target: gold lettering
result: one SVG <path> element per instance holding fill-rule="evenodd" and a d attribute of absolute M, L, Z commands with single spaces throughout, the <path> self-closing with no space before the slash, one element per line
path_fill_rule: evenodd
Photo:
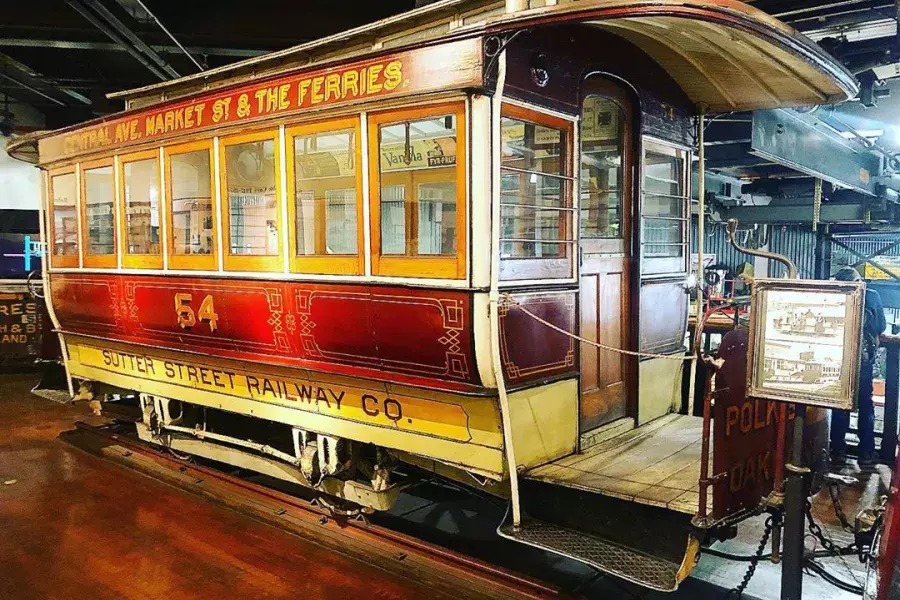
<path fill-rule="evenodd" d="M 392 61 L 386 65 L 384 72 L 385 79 L 384 86 L 384 90 L 391 91 L 397 88 L 402 83 L 402 63 L 399 61 Z"/>
<path fill-rule="evenodd" d="M 340 90 L 340 83 L 341 79 L 339 74 L 333 73 L 327 75 L 325 83 L 325 101 L 327 102 L 333 96 L 334 99 L 340 99 L 341 95 Z"/>
<path fill-rule="evenodd" d="M 236 113 L 239 118 L 245 118 L 249 116 L 251 112 L 251 108 L 249 96 L 245 92 L 238 97 Z"/>
<path fill-rule="evenodd" d="M 367 80 L 368 93 L 373 94 L 381 91 L 383 86 L 378 77 L 383 68 L 382 65 L 372 65 L 369 69 Z"/>
<path fill-rule="evenodd" d="M 194 107 L 194 112 L 196 119 L 196 126 L 202 126 L 202 119 L 203 111 L 205 107 L 205 103 L 197 103 Z"/>
<path fill-rule="evenodd" d="M 264 113 L 263 112 L 263 107 L 264 101 L 266 94 L 266 89 L 258 89 L 254 94 L 257 100 L 257 109 L 260 114 Z"/>
<path fill-rule="evenodd" d="M 195 125 L 193 119 L 195 107 L 193 106 L 189 106 L 184 109 L 184 128 L 191 128 Z"/>
<path fill-rule="evenodd" d="M 303 106 L 304 101 L 311 85 L 311 79 L 305 79 L 300 81 L 298 85 L 298 106 Z"/>
<path fill-rule="evenodd" d="M 174 130 L 175 121 L 175 117 L 174 112 L 170 110 L 165 113 L 164 118 L 164 132 L 167 133 Z"/>
<path fill-rule="evenodd" d="M 342 99 L 350 95 L 352 89 L 352 97 L 355 97 L 359 95 L 359 90 L 358 86 L 359 78 L 359 73 L 355 70 L 349 70 L 344 72 L 342 78 L 342 93 L 341 97 Z"/>
<path fill-rule="evenodd" d="M 229 116 L 231 97 L 222 99 L 216 101 L 213 106 L 212 119 L 214 123 L 217 123 L 224 119 L 227 120 Z"/>
<path fill-rule="evenodd" d="M 313 78 L 312 83 L 311 101 L 314 105 L 319 103 L 323 101 L 324 97 L 322 93 L 322 87 L 325 77 L 323 76 Z"/>
<path fill-rule="evenodd" d="M 290 88 L 290 84 L 282 84 L 278 89 L 278 110 L 286 110 L 290 107 L 288 96 Z"/>

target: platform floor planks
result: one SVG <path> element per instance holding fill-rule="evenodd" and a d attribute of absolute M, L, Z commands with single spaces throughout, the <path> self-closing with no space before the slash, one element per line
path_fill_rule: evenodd
<path fill-rule="evenodd" d="M 665 507 L 675 511 L 695 514 L 699 504 L 699 484 L 702 429 L 702 418 L 684 415 L 668 415 L 592 447 L 583 453 L 571 455 L 528 471 L 524 477 L 603 494 L 650 505 Z"/>

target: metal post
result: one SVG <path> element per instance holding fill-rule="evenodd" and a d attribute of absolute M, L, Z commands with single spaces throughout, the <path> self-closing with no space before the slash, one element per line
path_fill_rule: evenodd
<path fill-rule="evenodd" d="M 698 198 L 698 227 L 697 252 L 698 258 L 696 278 L 697 282 L 696 294 L 697 302 L 694 327 L 696 332 L 704 315 L 703 302 L 703 289 L 704 275 L 703 263 L 705 234 L 704 223 L 705 201 L 705 124 L 706 106 L 701 103 L 698 107 L 698 184 L 697 188 Z M 693 404 L 695 400 L 696 381 L 698 374 L 697 360 L 689 365 L 689 378 L 688 401 Z M 691 407 L 690 412 L 693 413 L 695 409 Z"/>
<path fill-rule="evenodd" d="M 882 441 L 879 456 L 881 462 L 890 465 L 894 464 L 895 454 L 898 441 L 898 401 L 900 401 L 900 345 L 891 341 L 885 344 L 886 350 L 885 404 Z"/>
<path fill-rule="evenodd" d="M 802 466 L 803 438 L 806 406 L 796 405 L 796 415 L 794 420 L 793 443 L 791 463 L 785 465 L 786 476 L 784 524 L 784 545 L 782 562 L 781 600 L 802 600 L 802 590 L 805 518 L 807 495 L 806 486 L 809 469 Z"/>

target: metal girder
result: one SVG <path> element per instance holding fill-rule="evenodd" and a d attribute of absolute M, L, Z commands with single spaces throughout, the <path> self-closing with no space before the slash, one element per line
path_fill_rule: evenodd
<path fill-rule="evenodd" d="M 140 7 L 157 25 L 172 41 L 176 45 L 180 51 L 186 55 L 190 60 L 197 67 L 199 71 L 205 71 L 204 67 L 195 59 L 191 52 L 186 49 L 163 23 L 159 19 L 143 2 L 142 0 L 132 0 L 137 3 Z M 118 0 L 119 4 L 127 10 L 128 8 L 123 2 L 123 0 Z"/>
<path fill-rule="evenodd" d="M 755 155 L 798 171 L 871 196 L 876 194 L 876 179 L 881 173 L 881 158 L 852 141 L 843 138 L 814 116 L 784 109 L 754 111 L 751 152 Z"/>
<path fill-rule="evenodd" d="M 758 223 L 762 224 L 781 223 L 813 223 L 813 204 L 785 204 L 761 206 L 743 206 L 726 209 L 720 212 L 723 219 L 734 218 L 743 223 Z M 822 205 L 818 223 L 831 223 L 855 221 L 864 222 L 866 210 L 860 203 L 828 203 Z"/>
<path fill-rule="evenodd" d="M 59 106 L 63 107 L 72 105 L 74 101 L 83 105 L 88 105 L 92 102 L 80 93 L 73 91 L 35 71 L 24 64 L 0 52 L 0 80 L 8 82 L 19 88 L 46 99 Z M 16 96 L 14 92 L 9 95 Z"/>
<path fill-rule="evenodd" d="M 88 50 L 126 52 L 126 48 L 117 43 L 105 42 L 95 42 L 43 39 L 7 38 L 0 38 L 0 47 L 46 48 L 68 50 Z M 193 46 L 189 46 L 185 49 L 194 54 L 240 58 L 247 58 L 259 56 L 272 52 L 269 50 L 194 46 Z M 164 45 L 150 44 L 151 48 L 158 52 L 174 53 L 180 51 L 178 47 L 171 45 Z"/>
<path fill-rule="evenodd" d="M 65 0 L 68 4 L 98 29 L 118 44 L 163 82 L 180 75 L 151 48 L 139 38 L 104 7 L 94 0 L 85 0 L 90 4 L 90 8 L 80 0 Z M 98 10 L 96 15 L 91 8 Z"/>
<path fill-rule="evenodd" d="M 864 255 L 860 252 L 854 249 L 831 236 L 829 236 L 830 241 L 834 244 L 842 248 L 860 260 L 853 264 L 854 267 L 867 263 L 877 268 L 895 280 L 900 280 L 900 278 L 890 270 L 872 259 L 875 256 L 877 256 L 899 245 L 900 245 L 900 240 L 891 243 L 881 248 L 871 255 Z"/>

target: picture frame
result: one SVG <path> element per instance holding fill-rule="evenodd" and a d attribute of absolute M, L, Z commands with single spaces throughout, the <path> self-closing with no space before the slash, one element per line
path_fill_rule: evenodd
<path fill-rule="evenodd" d="M 865 286 L 863 282 L 809 280 L 761 279 L 754 280 L 752 295 L 748 354 L 747 397 L 847 410 L 854 409 L 858 389 Z"/>

